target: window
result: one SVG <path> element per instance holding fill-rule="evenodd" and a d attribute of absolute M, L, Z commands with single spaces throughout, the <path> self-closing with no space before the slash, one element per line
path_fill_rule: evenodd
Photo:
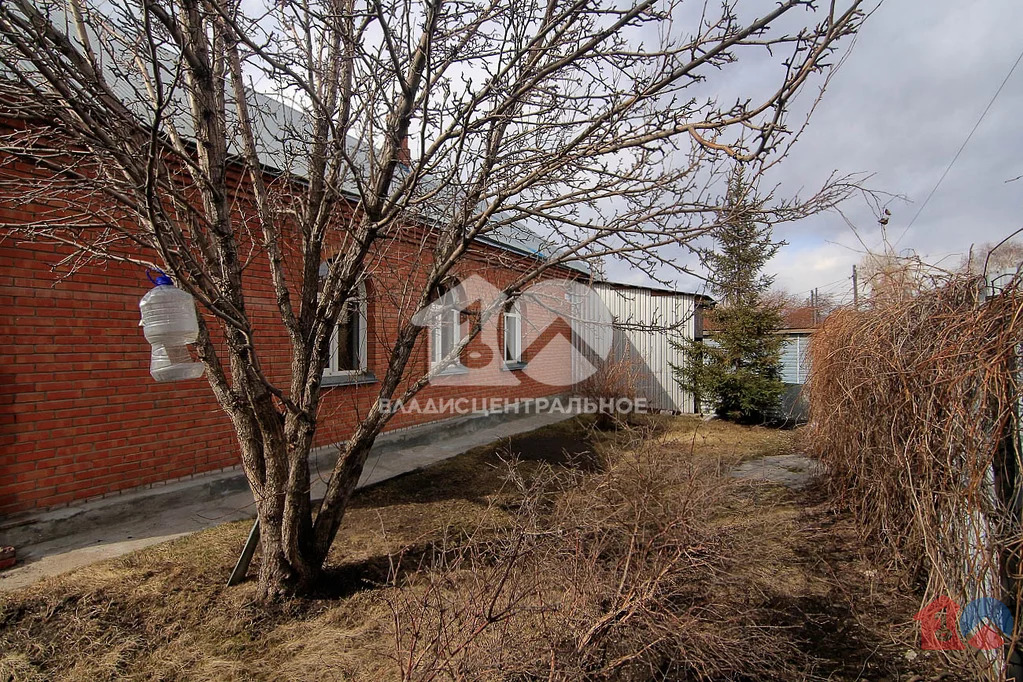
<path fill-rule="evenodd" d="M 507 306 L 503 316 L 504 318 L 504 360 L 506 365 L 517 365 L 522 363 L 522 327 L 521 316 L 514 302 Z"/>
<path fill-rule="evenodd" d="M 337 326 L 331 340 L 330 355 L 324 376 L 346 377 L 367 373 L 367 300 L 365 283 L 359 283 L 356 297 L 347 302 L 350 307 L 349 314 L 342 315 L 342 319 Z"/>
<path fill-rule="evenodd" d="M 431 365 L 436 365 L 442 362 L 462 340 L 461 319 L 457 286 L 454 282 L 441 285 L 437 301 L 431 306 L 432 318 L 430 333 L 430 351 Z M 460 359 L 454 358 L 443 371 L 451 370 L 458 371 L 461 367 Z"/>

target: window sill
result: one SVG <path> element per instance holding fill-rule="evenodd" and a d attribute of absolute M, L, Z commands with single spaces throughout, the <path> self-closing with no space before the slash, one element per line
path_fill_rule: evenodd
<path fill-rule="evenodd" d="M 505 362 L 502 366 L 502 371 L 519 371 L 524 370 L 527 366 L 527 362 Z"/>
<path fill-rule="evenodd" d="M 345 374 L 327 375 L 323 375 L 321 382 L 321 387 L 326 388 L 337 386 L 350 386 L 376 383 L 378 380 L 372 372 L 364 371 L 366 372 L 354 372 Z"/>
<path fill-rule="evenodd" d="M 454 363 L 443 369 L 437 372 L 435 376 L 442 377 L 440 376 L 459 375 L 468 374 L 470 369 L 459 363 Z"/>

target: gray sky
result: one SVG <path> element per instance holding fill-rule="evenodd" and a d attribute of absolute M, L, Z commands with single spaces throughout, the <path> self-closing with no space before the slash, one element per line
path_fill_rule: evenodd
<path fill-rule="evenodd" d="M 983 112 L 1023 48 L 1023 3 L 1019 0 L 887 0 L 866 23 L 842 68 L 836 73 L 809 126 L 791 154 L 771 176 L 785 194 L 818 187 L 832 171 L 872 173 L 871 188 L 905 196 L 911 202 L 892 201 L 888 237 L 900 249 L 910 249 L 932 261 L 956 264 L 972 245 L 997 241 L 1023 225 L 1023 181 L 1005 182 L 1023 174 L 1023 63 L 1017 68 L 948 175 L 910 229 L 905 229 Z M 780 228 L 777 236 L 789 242 L 769 266 L 779 286 L 800 295 L 815 287 L 841 297 L 851 295 L 851 267 L 861 259 L 863 248 L 840 214 L 828 213 Z M 854 198 L 842 208 L 869 247 L 881 243 L 881 227 L 866 202 Z M 678 280 L 681 289 L 700 288 L 695 280 Z"/>

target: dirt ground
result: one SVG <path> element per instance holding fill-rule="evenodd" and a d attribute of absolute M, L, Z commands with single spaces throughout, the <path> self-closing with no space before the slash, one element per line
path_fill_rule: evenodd
<path fill-rule="evenodd" d="M 526 477 L 541 470 L 577 472 L 583 482 L 605 466 L 609 450 L 620 445 L 621 435 L 598 432 L 581 418 L 473 451 L 430 468 L 361 491 L 349 511 L 331 557 L 335 572 L 321 595 L 276 608 L 257 605 L 253 581 L 231 589 L 223 586 L 248 530 L 247 522 L 228 524 L 60 576 L 0 597 L 0 680 L 194 679 L 207 680 L 401 680 L 395 623 L 395 565 L 422 566 L 409 557 L 424 557 L 443 540 L 478 527 L 495 514 L 514 513 L 494 501 L 514 498 L 507 469 L 511 466 Z M 755 466 L 765 458 L 787 458 L 796 447 L 797 433 L 675 416 L 647 423 L 639 448 L 656 457 L 685 453 L 717 495 L 695 517 L 702 523 L 694 549 L 713 546 L 698 592 L 685 607 L 687 614 L 703 614 L 694 628 L 730 630 L 730 649 L 707 655 L 697 650 L 674 652 L 683 664 L 621 679 L 685 679 L 926 680 L 953 679 L 937 655 L 919 650 L 913 616 L 920 603 L 906 577 L 874 564 L 848 518 L 834 511 L 815 484 L 763 481 Z M 760 650 L 773 652 L 770 666 L 761 657 Z M 493 679 L 537 679 L 511 675 Z"/>

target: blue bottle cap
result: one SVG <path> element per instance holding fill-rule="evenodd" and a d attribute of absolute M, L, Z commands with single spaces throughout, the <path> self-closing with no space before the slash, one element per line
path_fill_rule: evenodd
<path fill-rule="evenodd" d="M 155 286 L 169 285 L 173 285 L 173 282 L 171 278 L 165 274 L 160 274 L 162 275 L 157 276 L 153 282 Z"/>

